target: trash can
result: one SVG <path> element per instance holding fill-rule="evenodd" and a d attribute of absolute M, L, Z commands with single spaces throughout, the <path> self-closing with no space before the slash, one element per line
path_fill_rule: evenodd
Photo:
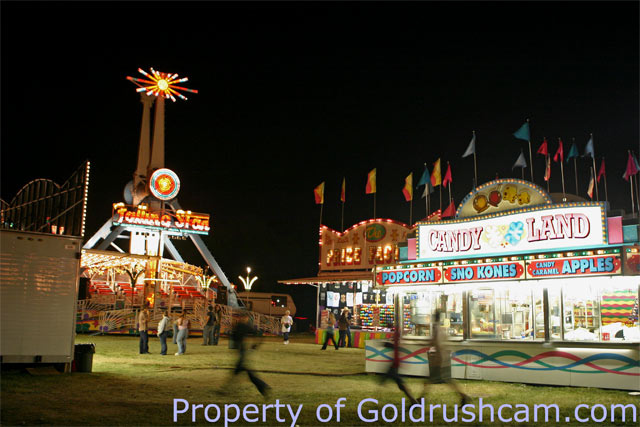
<path fill-rule="evenodd" d="M 95 352 L 95 344 L 91 343 L 85 344 L 75 344 L 74 353 L 74 360 L 77 373 L 78 372 L 92 372 L 93 355 Z"/>

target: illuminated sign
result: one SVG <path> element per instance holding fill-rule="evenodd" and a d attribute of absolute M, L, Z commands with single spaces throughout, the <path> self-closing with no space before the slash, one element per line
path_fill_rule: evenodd
<path fill-rule="evenodd" d="M 604 274 L 608 275 L 621 273 L 621 261 L 619 255 L 605 255 L 601 256 L 595 256 L 557 259 L 547 259 L 527 261 L 527 276 L 530 278 L 539 278 L 565 276 L 575 276 Z"/>
<path fill-rule="evenodd" d="M 456 218 L 470 217 L 517 209 L 527 207 L 531 207 L 541 205 L 548 205 L 552 203 L 550 195 L 542 188 L 530 182 L 517 179 L 498 179 L 486 183 L 478 187 L 471 192 L 463 199 L 458 208 L 456 214 Z"/>
<path fill-rule="evenodd" d="M 401 223 L 391 220 L 376 219 L 376 220 L 363 221 L 342 232 L 335 231 L 325 226 L 320 227 L 320 239 L 319 243 L 320 253 L 319 271 L 354 270 L 370 269 L 375 266 L 392 265 L 400 261 L 400 252 L 397 244 L 406 240 L 411 228 Z"/>
<path fill-rule="evenodd" d="M 490 255 L 501 255 L 515 253 L 531 253 L 562 249 L 571 249 L 607 245 L 606 224 L 602 205 L 595 203 L 569 203 L 564 204 L 517 210 L 506 213 L 491 214 L 474 219 L 461 219 L 439 223 L 423 223 L 419 225 L 417 259 L 422 260 L 441 259 L 445 257 L 480 257 Z"/>
<path fill-rule="evenodd" d="M 513 262 L 506 262 L 482 264 L 468 264 L 449 266 L 443 267 L 444 273 L 444 282 L 475 281 L 516 280 L 524 278 L 524 261 L 515 261 Z"/>
<path fill-rule="evenodd" d="M 417 284 L 424 284 L 441 282 L 442 276 L 441 267 L 429 267 L 427 268 L 411 268 L 396 270 L 386 270 L 377 274 L 377 283 L 380 285 Z"/>
<path fill-rule="evenodd" d="M 162 201 L 167 201 L 176 197 L 180 188 L 180 182 L 177 175 L 169 169 L 163 168 L 154 171 L 149 180 L 149 187 L 153 196 Z"/>
<path fill-rule="evenodd" d="M 206 234 L 210 231 L 209 218 L 209 214 L 194 213 L 190 211 L 177 210 L 175 213 L 166 211 L 154 212 L 148 211 L 146 205 L 140 205 L 136 207 L 127 206 L 123 203 L 118 203 L 113 205 L 112 223 L 117 226 L 121 225 L 139 227 L 155 230 L 174 232 L 182 234 Z"/>

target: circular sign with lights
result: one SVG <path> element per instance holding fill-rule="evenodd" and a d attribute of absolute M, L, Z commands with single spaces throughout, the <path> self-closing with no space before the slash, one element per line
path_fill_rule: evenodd
<path fill-rule="evenodd" d="M 170 169 L 163 168 L 154 171 L 149 180 L 149 187 L 153 196 L 162 201 L 167 201 L 176 197 L 180 188 L 180 182 L 177 175 Z"/>

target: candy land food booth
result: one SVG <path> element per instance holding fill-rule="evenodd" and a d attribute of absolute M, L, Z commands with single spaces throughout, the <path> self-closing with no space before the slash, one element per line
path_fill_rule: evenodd
<path fill-rule="evenodd" d="M 499 179 L 478 187 L 461 202 L 453 220 L 417 223 L 416 232 L 407 239 L 407 257 L 394 265 L 381 266 L 376 275 L 376 283 L 395 304 L 398 319 L 403 319 L 400 374 L 429 376 L 428 352 L 433 328 L 439 326 L 447 334 L 446 348 L 451 351 L 451 373 L 454 378 L 640 390 L 640 327 L 638 319 L 638 302 L 640 290 L 640 248 L 638 244 L 638 219 L 606 215 L 606 204 L 593 202 L 555 203 L 543 189 L 526 181 Z M 392 359 L 392 349 L 384 347 L 384 338 L 366 342 L 366 372 L 386 372 Z M 439 325 L 433 325 L 436 311 L 441 313 Z"/>
<path fill-rule="evenodd" d="M 353 346 L 364 348 L 366 340 L 387 338 L 391 336 L 394 322 L 394 308 L 392 294 L 388 294 L 385 288 L 373 288 L 374 266 L 378 269 L 384 266 L 394 265 L 399 262 L 401 253 L 405 248 L 408 235 L 412 232 L 410 227 L 402 223 L 388 219 L 371 219 L 357 224 L 342 232 L 335 231 L 325 226 L 320 226 L 319 253 L 319 272 L 317 276 L 284 280 L 278 282 L 289 285 L 307 284 L 317 288 L 316 343 L 324 343 L 328 318 L 327 309 L 331 310 L 337 319 L 344 307 L 348 307 L 352 316 L 351 325 L 351 335 Z M 334 335 L 337 342 L 338 332 L 336 327 Z"/>

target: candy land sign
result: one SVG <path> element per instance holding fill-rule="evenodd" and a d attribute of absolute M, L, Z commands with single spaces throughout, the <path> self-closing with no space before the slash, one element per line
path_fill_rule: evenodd
<path fill-rule="evenodd" d="M 561 204 L 531 209 L 525 209 L 479 217 L 475 219 L 446 221 L 442 223 L 428 223 L 420 224 L 418 230 L 418 260 L 433 260 L 445 257 L 470 257 L 493 255 L 503 255 L 513 253 L 531 253 L 563 249 L 594 248 L 607 244 L 607 239 L 603 208 L 599 203 L 585 203 L 583 204 Z"/>

